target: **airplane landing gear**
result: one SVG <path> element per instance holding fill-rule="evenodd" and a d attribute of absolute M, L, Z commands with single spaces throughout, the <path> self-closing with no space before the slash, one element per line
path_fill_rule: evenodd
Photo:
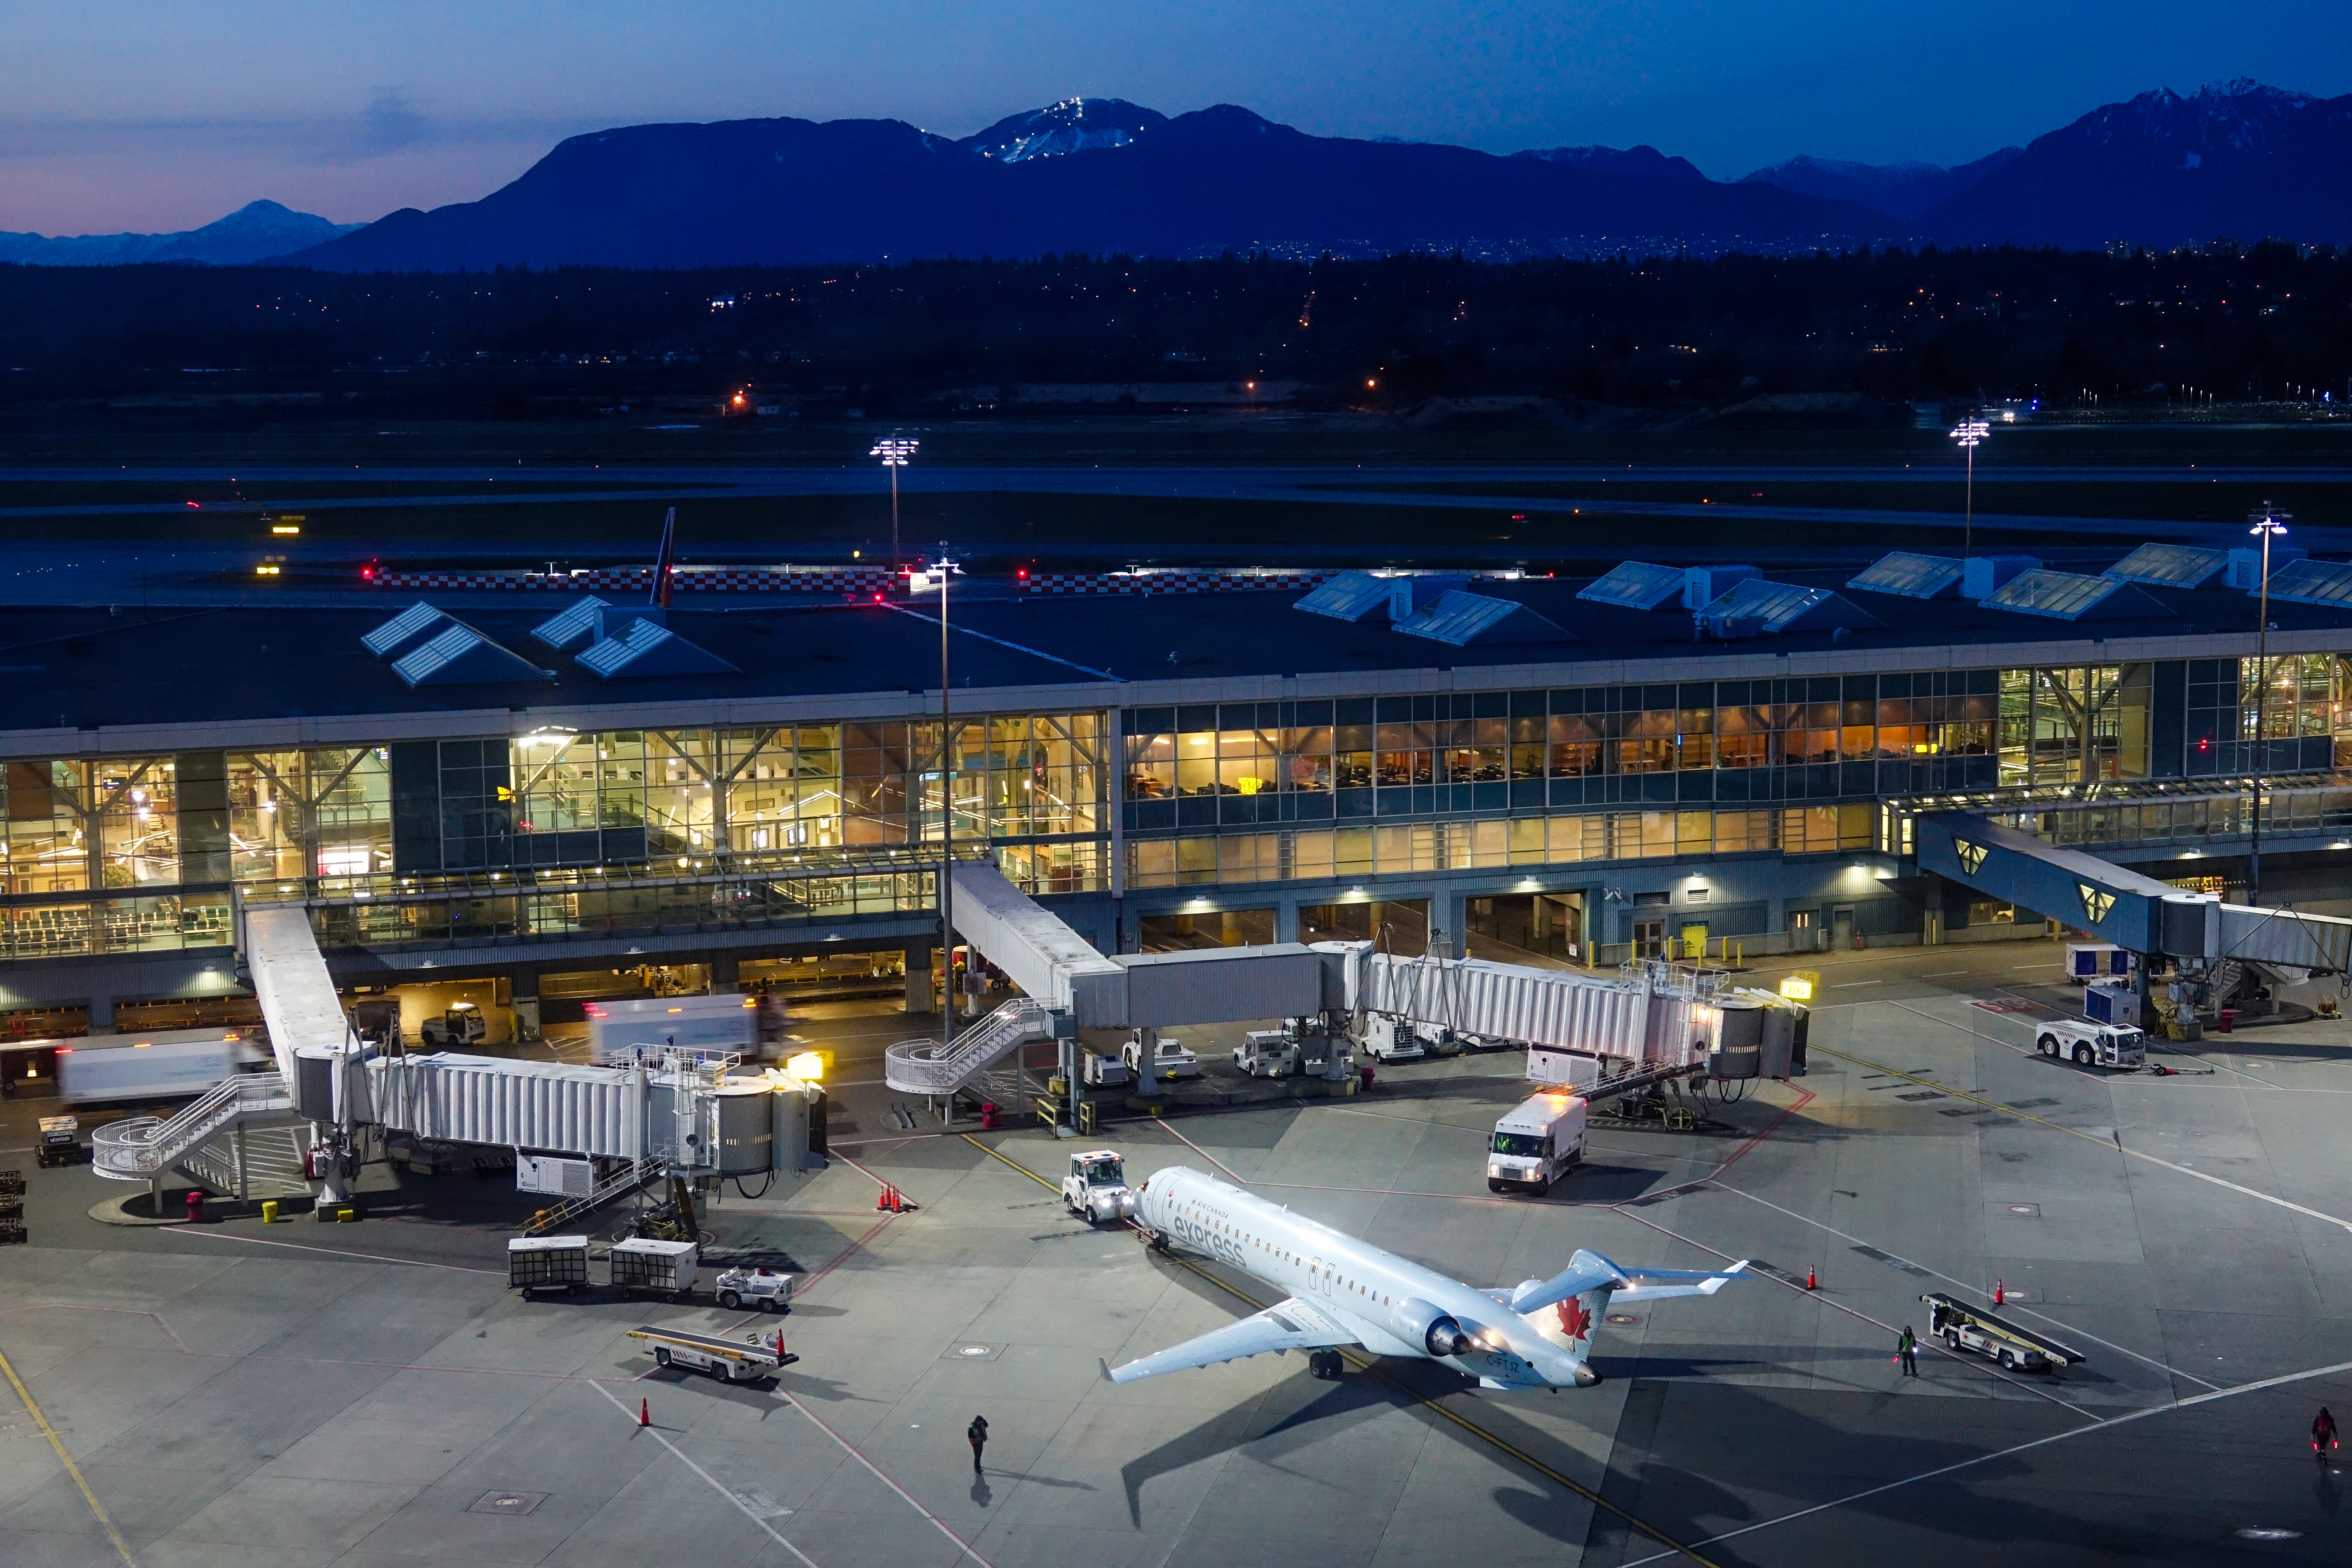
<path fill-rule="evenodd" d="M 1309 1353 L 1308 1365 L 1311 1375 L 1322 1380 L 1338 1381 L 1342 1372 L 1342 1360 L 1338 1351 L 1319 1350 Z"/>

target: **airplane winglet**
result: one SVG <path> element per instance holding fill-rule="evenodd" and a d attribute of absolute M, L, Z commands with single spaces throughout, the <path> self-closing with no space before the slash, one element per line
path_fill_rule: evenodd
<path fill-rule="evenodd" d="M 1116 1381 L 1112 1376 L 1107 1363 L 1107 1358 L 1098 1355 L 1097 1360 L 1101 1381 L 1111 1383 Z"/>

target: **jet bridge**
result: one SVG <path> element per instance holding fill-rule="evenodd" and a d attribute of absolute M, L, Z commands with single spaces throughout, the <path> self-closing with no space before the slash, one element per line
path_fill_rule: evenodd
<path fill-rule="evenodd" d="M 2226 904 L 2214 895 L 2192 893 L 2079 851 L 2054 847 L 2032 836 L 1969 814 L 1947 813 L 1919 816 L 1913 825 L 1918 866 L 1995 899 L 2052 916 L 2135 953 L 2166 956 L 2200 966 L 2235 961 L 2283 971 L 2340 974 L 2352 970 L 2352 921 L 2291 910 Z"/>

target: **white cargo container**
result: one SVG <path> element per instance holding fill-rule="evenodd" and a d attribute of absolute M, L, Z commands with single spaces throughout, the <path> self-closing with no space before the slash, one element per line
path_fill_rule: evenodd
<path fill-rule="evenodd" d="M 509 1240 L 509 1287 L 521 1289 L 527 1300 L 534 1289 L 561 1289 L 567 1294 L 577 1294 L 587 1282 L 588 1238 L 583 1235 L 517 1237 Z"/>
<path fill-rule="evenodd" d="M 611 1283 L 617 1288 L 631 1290 L 646 1290 L 682 1298 L 692 1290 L 698 1272 L 698 1248 L 696 1243 L 640 1237 L 616 1242 L 610 1248 Z"/>
<path fill-rule="evenodd" d="M 1601 1075 L 1601 1061 L 1594 1056 L 1530 1047 L 1525 1077 L 1529 1081 L 1565 1089 L 1571 1092 L 1580 1092 L 1598 1085 Z"/>
<path fill-rule="evenodd" d="M 247 1038 L 247 1030 L 212 1028 L 72 1038 L 55 1044 L 59 1099 L 70 1105 L 198 1097 L 247 1068 L 257 1068 L 271 1059 L 266 1051 Z"/>
<path fill-rule="evenodd" d="M 1533 1096 L 1496 1121 L 1486 1168 L 1490 1191 L 1540 1194 L 1581 1162 L 1586 1129 L 1586 1101 L 1572 1094 L 1554 1092 Z"/>
<path fill-rule="evenodd" d="M 587 1004 L 591 1061 L 601 1066 L 656 1065 L 667 1049 L 686 1049 L 702 1058 L 733 1054 L 748 1060 L 758 1057 L 758 997 L 732 994 L 627 999 Z"/>

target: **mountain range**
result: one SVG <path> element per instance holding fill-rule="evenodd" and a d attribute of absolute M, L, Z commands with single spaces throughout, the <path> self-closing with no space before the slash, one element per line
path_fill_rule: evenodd
<path fill-rule="evenodd" d="M 295 212 L 275 202 L 260 199 L 202 228 L 174 233 L 60 237 L 0 232 L 0 263 L 77 267 L 161 262 L 238 265 L 314 246 L 365 225 L 338 225 L 317 216 Z"/>
<path fill-rule="evenodd" d="M 1438 143 L 1315 137 L 1228 104 L 1173 117 L 1118 99 L 1069 99 L 952 140 L 898 121 L 769 119 L 614 128 L 565 140 L 515 181 L 478 201 L 395 212 L 369 226 L 339 226 L 263 201 L 188 234 L 63 237 L 0 234 L 0 260 L 72 266 L 135 261 L 280 262 L 341 270 L 443 270 L 572 265 L 648 267 L 850 262 L 1066 252 L 1181 256 L 1264 249 L 1290 254 L 1457 250 L 1486 258 L 1672 249 L 1796 251 L 1873 243 L 2168 247 L 2217 237 L 2352 243 L 2352 96 L 2326 100 L 2241 79 L 2180 95 L 2163 89 L 2097 109 L 2057 131 L 1960 165 L 1857 163 L 1801 156 L 1720 183 L 1653 147 L 1562 146 L 1500 155 Z"/>

